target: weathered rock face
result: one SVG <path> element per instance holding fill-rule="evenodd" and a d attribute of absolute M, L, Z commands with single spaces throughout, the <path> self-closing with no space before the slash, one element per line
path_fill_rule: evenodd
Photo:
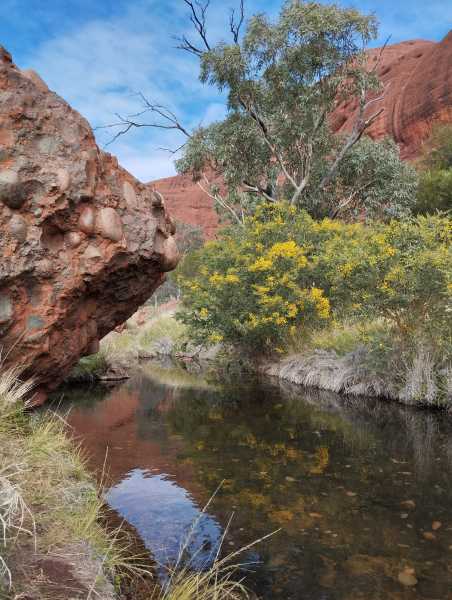
<path fill-rule="evenodd" d="M 24 364 L 43 391 L 56 387 L 80 356 L 94 352 L 101 338 L 132 315 L 164 280 L 165 272 L 174 268 L 178 261 L 178 251 L 173 237 L 174 227 L 162 200 L 120 167 L 114 157 L 99 150 L 88 123 L 47 87 L 35 73 L 21 71 L 14 66 L 8 53 L 0 47 L 0 346 L 8 364 Z"/>
<path fill-rule="evenodd" d="M 452 122 L 452 30 L 441 43 L 421 40 L 413 40 L 387 46 L 380 62 L 378 73 L 387 90 L 384 100 L 379 106 L 384 106 L 384 112 L 373 124 L 368 133 L 373 139 L 380 139 L 386 136 L 392 136 L 399 145 L 404 159 L 415 159 L 419 154 L 423 141 L 429 136 L 433 124 L 439 122 Z M 218 220 L 211 200 L 188 176 L 177 176 L 150 183 L 164 194 L 173 215 L 182 221 L 202 227 L 207 238 L 212 238 L 218 227 Z M 334 132 L 345 133 L 352 128 L 357 109 L 356 103 L 350 101 L 341 103 L 333 114 L 331 122 Z M 380 53 L 379 49 L 369 51 L 369 60 L 371 67 Z"/>
<path fill-rule="evenodd" d="M 377 72 L 386 89 L 385 97 L 379 106 L 384 106 L 384 111 L 368 130 L 369 135 L 375 139 L 389 136 L 393 137 L 400 147 L 402 158 L 413 159 L 419 155 L 423 141 L 430 135 L 433 124 L 439 122 L 452 123 L 452 31 L 439 43 L 422 40 L 413 40 L 387 46 L 381 57 Z M 346 100 L 336 110 L 332 120 L 332 124 L 334 132 L 347 132 L 351 128 L 358 109 L 356 102 Z M 376 62 L 381 51 L 377 49 L 369 52 L 370 67 Z M 375 111 L 377 105 L 373 105 L 369 111 Z"/>

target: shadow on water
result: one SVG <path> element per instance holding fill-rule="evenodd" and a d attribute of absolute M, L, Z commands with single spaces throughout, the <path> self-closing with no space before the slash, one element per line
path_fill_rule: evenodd
<path fill-rule="evenodd" d="M 73 406 L 68 420 L 90 455 L 93 467 L 100 473 L 108 447 L 109 504 L 137 530 L 144 543 L 159 563 L 173 564 L 194 519 L 201 517 L 198 529 L 186 553 L 194 568 L 201 568 L 211 560 L 231 513 L 235 514 L 225 540 L 225 551 L 235 550 L 280 527 L 283 531 L 257 547 L 257 551 L 243 559 L 260 562 L 247 577 L 248 583 L 263 599 L 353 600 L 422 599 L 452 600 L 452 427 L 447 417 L 414 411 L 368 399 L 345 400 L 333 394 L 268 383 L 213 387 L 183 371 L 151 367 L 115 391 L 96 393 L 89 389 L 66 392 L 64 407 Z M 418 584 L 409 588 L 399 579 L 401 573 L 414 568 Z M 222 481 L 222 487 L 206 513 L 199 516 L 202 508 Z"/>

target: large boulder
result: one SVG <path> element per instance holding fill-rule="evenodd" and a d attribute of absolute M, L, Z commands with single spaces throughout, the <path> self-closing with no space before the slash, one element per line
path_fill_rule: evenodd
<path fill-rule="evenodd" d="M 90 125 L 62 99 L 50 91 L 35 72 L 21 72 L 13 63 L 10 54 L 0 47 L 0 349 L 5 365 L 18 364 L 26 366 L 26 374 L 34 377 L 43 398 L 45 392 L 57 386 L 81 356 L 95 352 L 100 339 L 131 316 L 165 279 L 165 273 L 176 266 L 179 255 L 173 237 L 174 225 L 166 210 L 163 199 L 118 166 L 117 160 L 97 147 Z"/>

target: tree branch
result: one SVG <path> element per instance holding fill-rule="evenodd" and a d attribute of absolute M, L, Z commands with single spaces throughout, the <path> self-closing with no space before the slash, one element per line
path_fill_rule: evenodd
<path fill-rule="evenodd" d="M 218 194 L 214 194 L 210 192 L 208 188 L 204 187 L 200 180 L 196 183 L 200 189 L 224 209 L 231 213 L 231 214 L 240 226 L 244 227 L 244 222 L 229 203 L 228 203 Z M 205 174 L 203 174 L 203 178 L 207 186 L 210 187 L 210 183 Z M 242 211 L 242 217 L 243 215 L 243 209 Z"/>
<path fill-rule="evenodd" d="M 235 9 L 231 9 L 230 22 L 230 30 L 233 36 L 234 41 L 237 45 L 239 43 L 240 31 L 244 22 L 245 17 L 244 10 L 244 0 L 240 0 L 240 16 L 237 23 L 235 17 Z"/>
<path fill-rule="evenodd" d="M 348 197 L 348 198 L 340 202 L 339 206 L 333 208 L 330 212 L 330 218 L 335 219 L 340 212 L 350 204 L 359 194 L 363 192 L 370 187 L 377 181 L 372 180 L 359 188 L 353 191 Z"/>
<path fill-rule="evenodd" d="M 371 105 L 384 99 L 386 91 L 379 97 L 366 101 L 366 87 L 364 87 L 361 94 L 360 108 L 351 133 L 350 134 L 329 170 L 320 183 L 320 188 L 323 189 L 333 180 L 340 164 L 349 151 L 361 138 L 365 132 L 385 110 L 383 107 L 366 119 L 364 117 L 365 112 Z"/>
<path fill-rule="evenodd" d="M 152 104 L 141 92 L 137 94 L 141 99 L 145 107 L 142 111 L 125 117 L 117 113 L 118 122 L 96 127 L 93 130 L 121 128 L 106 145 L 110 145 L 120 137 L 128 133 L 133 128 L 139 128 L 146 127 L 167 130 L 178 130 L 188 138 L 192 137 L 190 133 L 180 122 L 176 115 L 168 108 L 162 105 L 156 104 Z M 161 122 L 156 121 L 152 122 L 143 122 L 137 119 L 148 113 L 155 115 L 161 119 Z M 177 149 L 179 150 L 186 144 L 184 144 Z"/>
<path fill-rule="evenodd" d="M 190 9 L 190 20 L 203 43 L 205 50 L 199 48 L 190 42 L 186 36 L 182 36 L 181 38 L 176 38 L 180 43 L 177 47 L 180 49 L 187 51 L 198 56 L 202 55 L 204 51 L 210 51 L 211 47 L 207 39 L 206 18 L 208 8 L 210 4 L 210 0 L 205 0 L 205 2 L 201 2 L 200 0 L 183 0 Z"/>
<path fill-rule="evenodd" d="M 276 202 L 276 200 L 272 195 L 268 193 L 268 191 L 261 186 L 257 185 L 254 185 L 246 181 L 243 181 L 243 184 L 248 192 L 262 194 L 268 201 L 272 202 Z"/>

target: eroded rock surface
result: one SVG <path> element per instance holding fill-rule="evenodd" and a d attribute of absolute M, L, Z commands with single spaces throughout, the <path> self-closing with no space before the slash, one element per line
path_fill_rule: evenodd
<path fill-rule="evenodd" d="M 79 358 L 97 349 L 99 339 L 130 317 L 164 280 L 164 273 L 177 265 L 178 253 L 173 237 L 174 223 L 167 213 L 163 199 L 118 166 L 117 159 L 97 148 L 90 125 L 63 100 L 49 90 L 36 73 L 20 71 L 12 62 L 11 56 L 0 47 L 0 347 L 7 364 L 23 364 L 38 383 L 41 399 L 46 391 L 57 386 Z"/>

